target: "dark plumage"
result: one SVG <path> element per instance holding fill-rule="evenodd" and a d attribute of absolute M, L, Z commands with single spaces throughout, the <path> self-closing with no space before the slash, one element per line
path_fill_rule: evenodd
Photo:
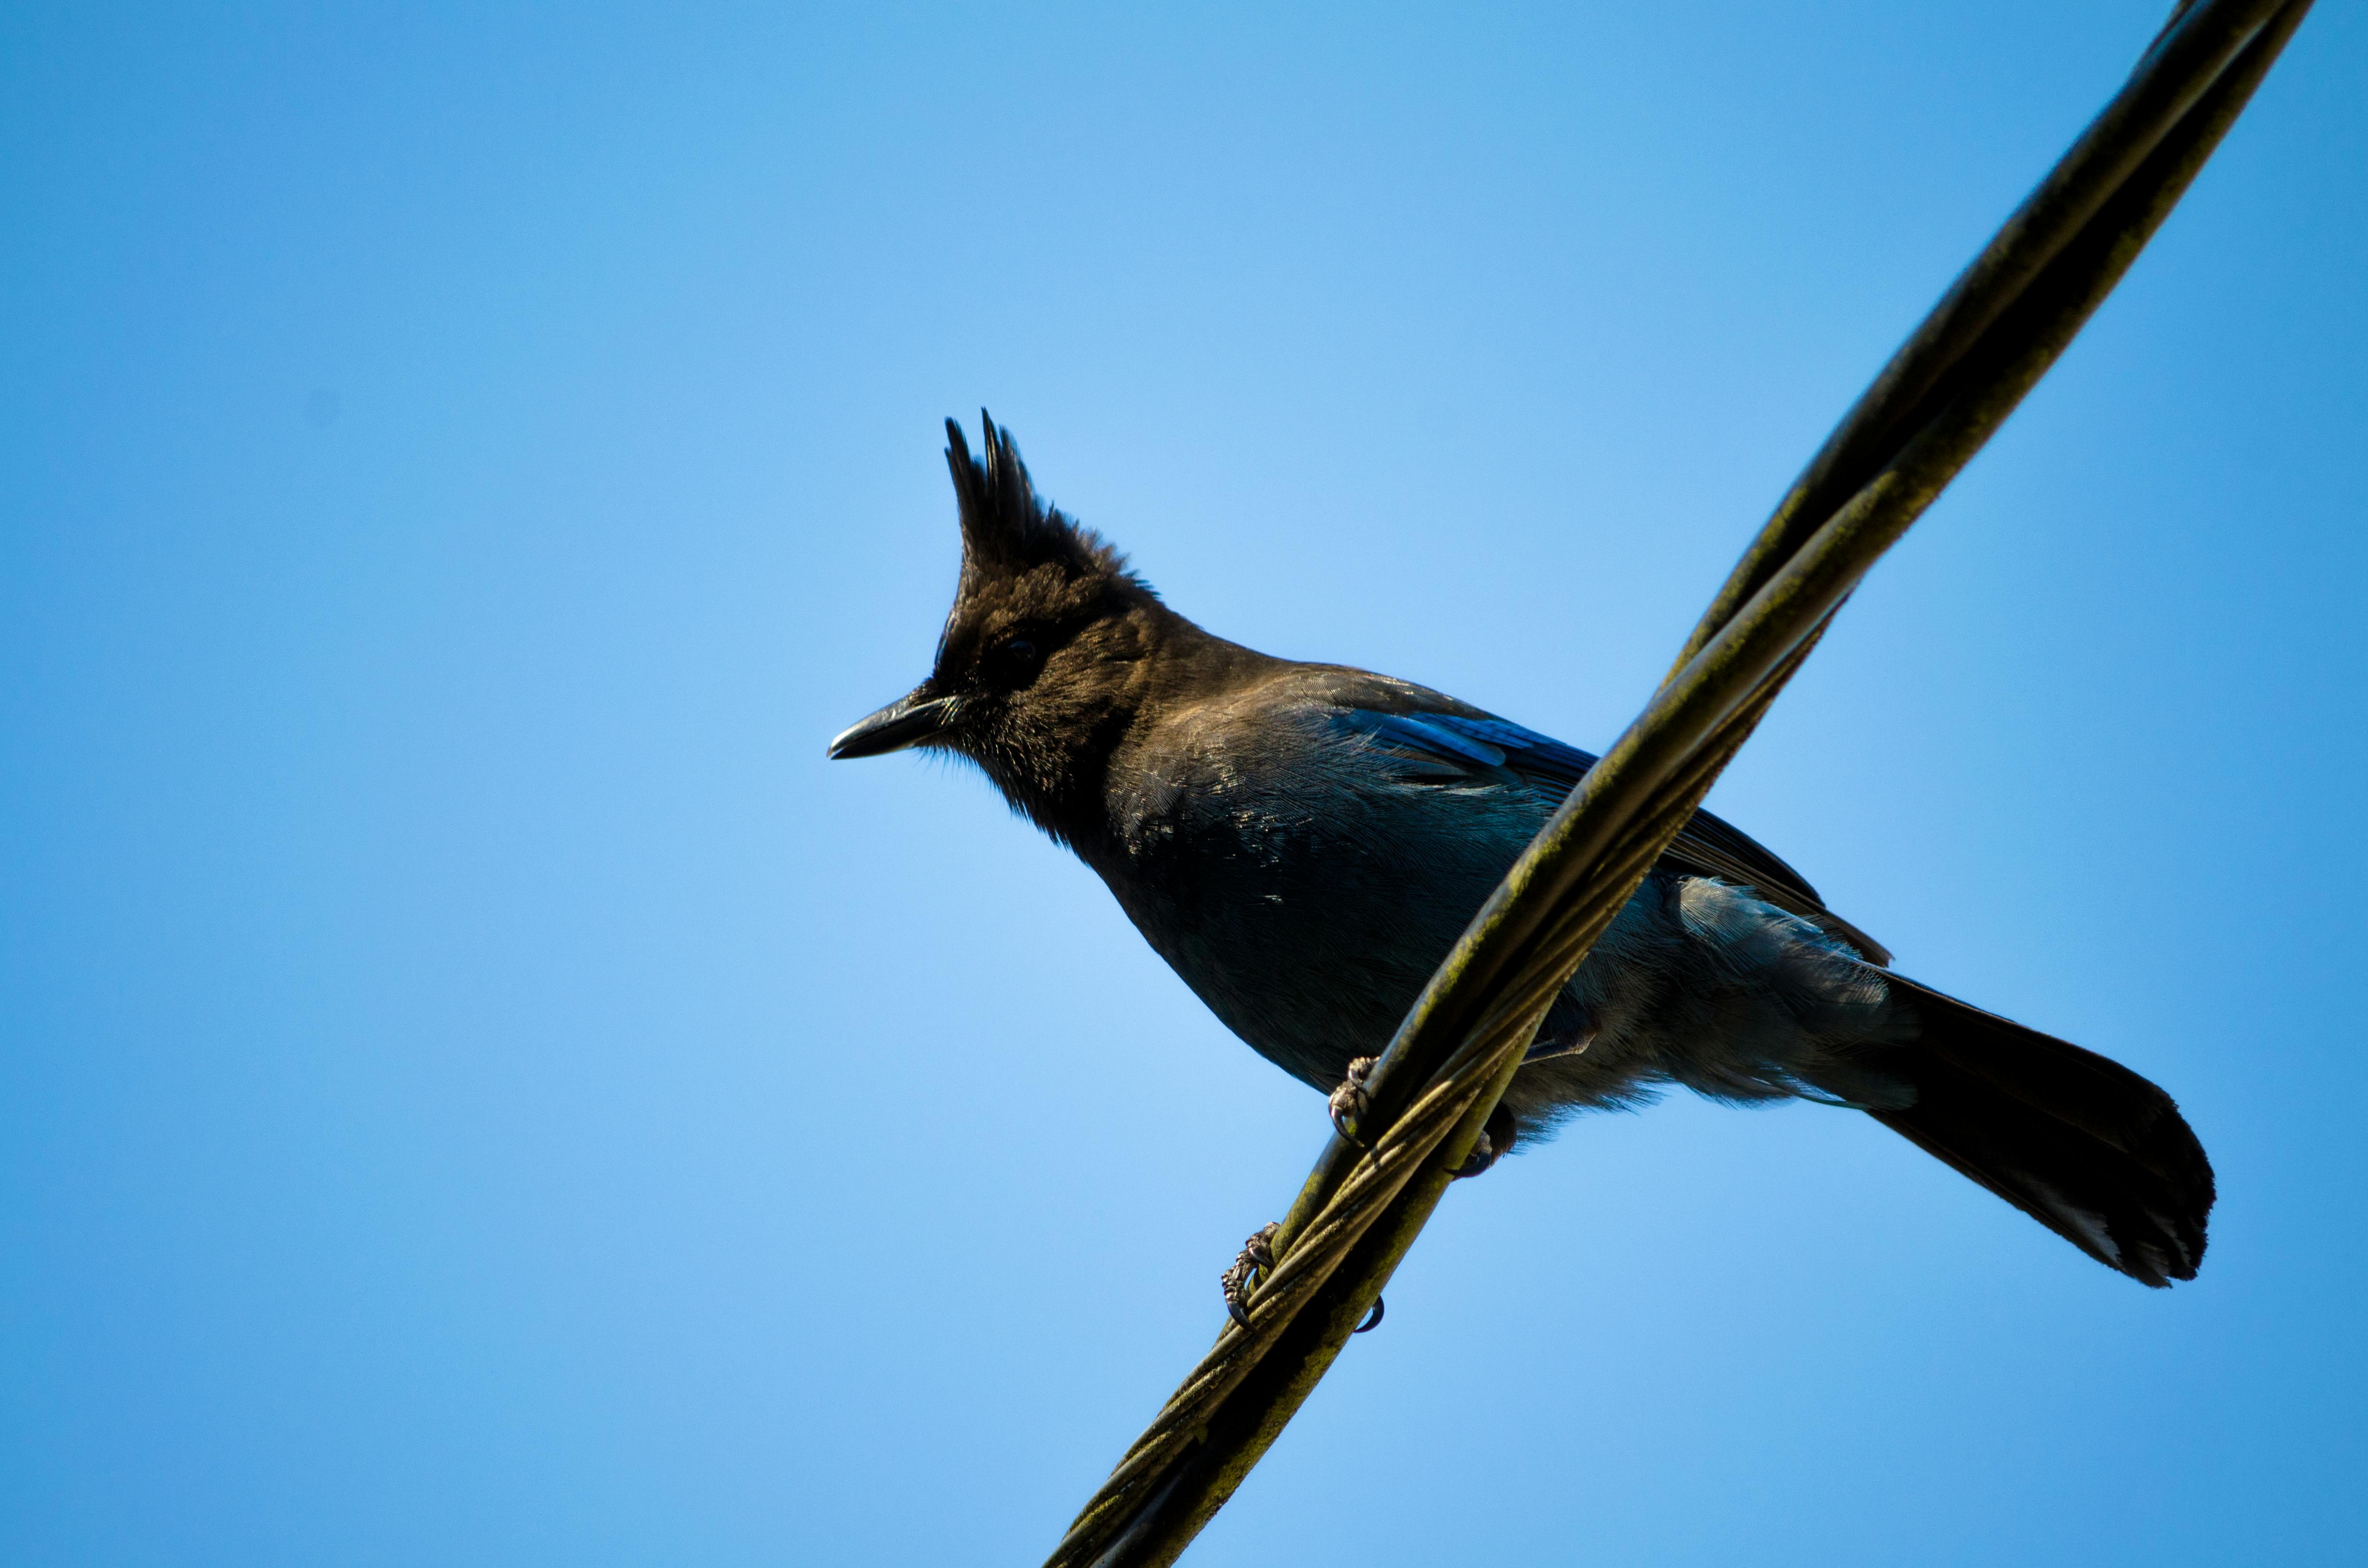
<path fill-rule="evenodd" d="M 1282 1068 L 1321 1090 L 1338 1085 L 1351 1059 L 1379 1051 L 1463 926 L 1593 757 L 1435 691 L 1357 669 L 1278 660 L 1212 636 L 1165 606 L 1110 545 L 1039 500 L 1008 436 L 987 422 L 984 461 L 948 422 L 963 546 L 961 581 L 931 674 L 912 694 L 839 735 L 831 755 L 855 757 L 923 744 L 974 761 L 1014 806 L 1096 869 L 1148 941 L 1229 1027 Z M 1577 1109 L 1636 1102 L 1670 1082 L 1729 1102 L 1804 1097 L 1864 1110 L 2112 1267 L 2156 1287 L 2195 1275 L 2214 1191 L 2209 1161 L 2168 1096 L 2112 1061 L 1968 1006 L 1890 971 L 1888 952 L 1828 909 L 1800 874 L 1727 824 L 1700 812 L 1569 983 L 1506 1096 L 1497 1133 L 1526 1140 Z"/>

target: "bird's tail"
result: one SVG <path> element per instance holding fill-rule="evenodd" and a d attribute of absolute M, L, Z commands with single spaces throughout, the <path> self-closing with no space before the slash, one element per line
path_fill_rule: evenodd
<path fill-rule="evenodd" d="M 2206 1221 L 2214 1200 L 2214 1176 L 2202 1146 L 2169 1096 L 2149 1081 L 2102 1056 L 1997 1017 L 1887 972 L 1893 999 L 1914 1008 L 1919 1027 L 1914 1041 L 1887 1050 L 1881 1069 L 1912 1085 L 1916 1100 L 1903 1109 L 1870 1108 L 1871 1115 L 2104 1263 L 2154 1288 L 2193 1278 L 2206 1246 Z"/>

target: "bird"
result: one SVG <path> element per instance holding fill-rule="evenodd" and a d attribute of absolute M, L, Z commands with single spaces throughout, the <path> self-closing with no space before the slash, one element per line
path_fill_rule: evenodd
<path fill-rule="evenodd" d="M 973 764 L 1013 808 L 1098 873 L 1143 937 L 1225 1026 L 1288 1074 L 1341 1102 L 1510 865 L 1596 759 L 1588 754 L 1429 687 L 1357 668 L 1276 658 L 1213 635 L 1167 606 L 1112 544 L 1040 497 L 1009 433 L 982 412 L 983 452 L 973 457 L 959 422 L 945 425 L 962 552 L 954 600 L 926 679 L 832 739 L 827 755 L 845 760 L 921 747 Z M 1643 1105 L 1674 1085 L 1735 1105 L 1804 1099 L 1870 1115 L 2106 1266 L 2153 1288 L 2196 1277 L 2216 1187 L 2209 1158 L 2168 1093 L 2109 1058 L 1975 1007 L 1897 973 L 1884 947 L 1828 908 L 1800 872 L 1704 810 L 1693 815 L 1561 991 L 1488 1122 L 1479 1160 L 1534 1145 L 1577 1113 Z"/>

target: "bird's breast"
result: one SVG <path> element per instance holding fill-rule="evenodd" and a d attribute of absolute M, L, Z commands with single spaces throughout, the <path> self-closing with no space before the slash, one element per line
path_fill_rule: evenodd
<path fill-rule="evenodd" d="M 1143 935 L 1219 1017 L 1260 1052 L 1307 1082 L 1327 1088 L 1338 1081 L 1349 1059 L 1383 1047 L 1431 973 L 1543 819 L 1547 808 L 1522 789 L 1445 792 L 1303 759 L 1288 768 L 1214 747 L 1139 770 L 1127 789 L 1113 792 L 1109 846 L 1091 858 Z"/>

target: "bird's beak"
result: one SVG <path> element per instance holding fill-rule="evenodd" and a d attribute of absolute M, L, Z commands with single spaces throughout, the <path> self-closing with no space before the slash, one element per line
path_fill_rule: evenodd
<path fill-rule="evenodd" d="M 832 740 L 827 754 L 833 759 L 857 758 L 887 754 L 922 743 L 943 731 L 951 722 L 956 700 L 951 697 L 925 698 L 919 689 L 855 723 Z"/>

